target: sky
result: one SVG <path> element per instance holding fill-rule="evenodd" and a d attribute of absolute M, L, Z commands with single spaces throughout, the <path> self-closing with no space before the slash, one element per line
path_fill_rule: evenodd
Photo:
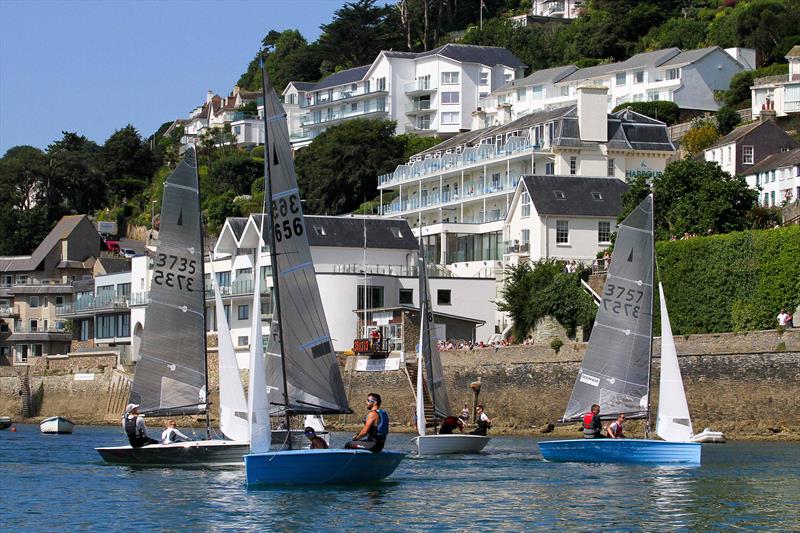
<path fill-rule="evenodd" d="M 152 134 L 165 122 L 187 117 L 192 108 L 203 103 L 208 89 L 220 95 L 229 94 L 270 30 L 298 29 L 310 43 L 320 36 L 320 25 L 329 23 L 346 0 L 134 0 L 58 0 L 0 0 L 0 156 L 16 145 L 31 145 L 42 149 L 62 137 L 62 131 L 76 132 L 102 145 L 113 132 L 131 123 L 144 138 Z"/>

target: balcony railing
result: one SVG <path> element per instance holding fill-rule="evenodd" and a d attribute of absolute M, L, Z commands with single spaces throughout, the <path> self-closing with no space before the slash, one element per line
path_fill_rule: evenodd
<path fill-rule="evenodd" d="M 490 161 L 519 154 L 524 154 L 536 151 L 547 151 L 551 147 L 549 142 L 532 143 L 528 137 L 513 137 L 501 146 L 486 144 L 468 148 L 459 154 L 448 154 L 398 166 L 394 172 L 379 176 L 379 187 L 385 187 L 404 182 L 484 164 Z"/>
<path fill-rule="evenodd" d="M 507 240 L 505 244 L 506 248 L 506 254 L 529 254 L 530 250 L 530 243 L 512 243 Z"/>
<path fill-rule="evenodd" d="M 800 81 L 800 76 L 796 75 L 793 80 L 791 74 L 783 74 L 781 75 L 776 75 L 756 78 L 753 83 L 754 86 L 765 85 L 778 84 L 785 83 L 791 81 Z"/>
<path fill-rule="evenodd" d="M 424 79 L 409 83 L 404 85 L 404 93 L 425 92 L 433 92 L 437 90 L 436 84 L 429 79 Z"/>
<path fill-rule="evenodd" d="M 126 295 L 100 298 L 82 298 L 72 303 L 63 304 L 56 307 L 56 315 L 63 315 L 94 311 L 98 310 L 121 309 L 127 309 L 129 306 L 129 297 Z"/>
<path fill-rule="evenodd" d="M 428 111 L 432 109 L 430 101 L 416 101 L 406 105 L 405 108 L 406 112 L 409 113 L 423 111 Z"/>
<path fill-rule="evenodd" d="M 300 118 L 300 126 L 306 127 L 334 122 L 367 115 L 375 113 L 387 113 L 389 109 L 385 106 L 380 107 L 376 105 L 371 105 L 364 109 L 353 111 L 334 111 L 323 116 L 317 117 L 309 115 Z"/>
<path fill-rule="evenodd" d="M 366 265 L 366 275 L 378 275 L 400 277 L 418 277 L 418 267 L 414 266 L 396 265 Z M 331 265 L 331 272 L 337 273 L 365 275 L 365 268 L 364 264 L 355 263 L 351 264 L 341 264 Z M 427 272 L 430 277 L 454 277 L 453 273 L 440 265 L 427 264 Z M 325 266 L 318 272 L 326 272 Z"/>
<path fill-rule="evenodd" d="M 362 88 L 355 91 L 342 91 L 334 93 L 332 97 L 328 97 L 328 95 L 323 96 L 316 100 L 312 98 L 301 99 L 299 106 L 301 108 L 309 108 L 357 98 L 367 96 L 378 94 L 388 94 L 389 90 L 387 85 L 387 88 L 381 89 L 372 89 L 367 91 Z"/>
<path fill-rule="evenodd" d="M 7 318 L 7 317 L 18 316 L 19 312 L 13 307 L 0 307 L 0 317 Z"/>
<path fill-rule="evenodd" d="M 25 326 L 14 327 L 14 333 L 28 334 L 35 333 L 48 333 L 67 334 L 71 333 L 64 328 L 65 327 L 47 326 L 48 327 L 40 326 L 35 327 Z"/>

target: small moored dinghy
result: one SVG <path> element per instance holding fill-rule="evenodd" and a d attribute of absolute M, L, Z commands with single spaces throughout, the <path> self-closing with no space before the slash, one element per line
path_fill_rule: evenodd
<path fill-rule="evenodd" d="M 59 416 L 55 416 L 44 419 L 40 424 L 40 432 L 46 434 L 72 434 L 75 424 L 67 418 Z"/>

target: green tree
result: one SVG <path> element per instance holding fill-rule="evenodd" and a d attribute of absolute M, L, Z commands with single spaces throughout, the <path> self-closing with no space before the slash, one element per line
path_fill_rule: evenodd
<path fill-rule="evenodd" d="M 321 59 L 317 45 L 308 43 L 298 30 L 291 29 L 280 32 L 272 30 L 262 39 L 262 47 L 270 52 L 265 57 L 265 68 L 276 90 L 280 93 L 290 81 L 317 81 L 320 77 L 320 71 Z M 240 78 L 238 82 L 238 86 L 253 91 L 262 89 L 262 80 L 260 64 L 260 50 L 250 63 L 247 70 Z"/>
<path fill-rule="evenodd" d="M 403 159 L 404 143 L 393 135 L 396 125 L 393 121 L 362 119 L 354 119 L 329 129 L 317 136 L 309 146 L 296 153 L 296 165 L 299 184 L 309 213 L 322 214 L 339 214 L 351 212 L 358 207 L 365 198 L 373 198 L 377 185 L 377 176 L 392 171 Z"/>
<path fill-rule="evenodd" d="M 132 198 L 144 190 L 151 180 L 156 168 L 154 155 L 150 147 L 142 138 L 136 129 L 130 124 L 125 127 L 114 132 L 104 144 L 101 155 L 102 169 L 107 178 L 110 196 L 118 201 L 123 198 Z"/>
<path fill-rule="evenodd" d="M 43 188 L 46 197 L 44 201 L 51 211 L 49 218 L 51 222 L 57 221 L 64 212 L 89 213 L 105 204 L 108 193 L 108 180 L 103 168 L 102 148 L 82 135 L 72 132 L 63 132 L 63 138 L 48 146 L 47 151 L 48 167 Z"/>
<path fill-rule="evenodd" d="M 714 142 L 721 136 L 715 125 L 709 121 L 697 121 L 685 135 L 681 141 L 681 145 L 688 153 L 693 155 L 698 154 L 715 143 Z"/>
<path fill-rule="evenodd" d="M 442 142 L 442 139 L 437 136 L 422 136 L 412 133 L 406 133 L 397 136 L 397 139 L 404 144 L 403 158 L 407 159 Z"/>
<path fill-rule="evenodd" d="M 232 190 L 228 190 L 220 194 L 212 197 L 206 202 L 205 209 L 207 229 L 209 232 L 216 233 L 221 229 L 228 217 L 236 217 L 242 215 L 241 211 L 236 203 L 234 202 L 235 194 Z"/>
<path fill-rule="evenodd" d="M 717 127 L 720 134 L 724 136 L 731 132 L 741 121 L 741 117 L 737 111 L 728 106 L 723 106 L 717 111 L 716 115 Z"/>
<path fill-rule="evenodd" d="M 254 181 L 263 177 L 263 166 L 257 161 L 240 152 L 223 156 L 213 162 L 209 168 L 209 180 L 215 184 L 215 190 L 224 191 L 231 190 L 235 196 L 249 194 Z"/>
<path fill-rule="evenodd" d="M 641 42 L 644 50 L 650 51 L 668 48 L 675 47 L 685 50 L 700 48 L 703 44 L 707 27 L 706 22 L 700 20 L 687 18 L 671 18 L 662 25 L 651 28 L 649 32 L 643 37 Z"/>

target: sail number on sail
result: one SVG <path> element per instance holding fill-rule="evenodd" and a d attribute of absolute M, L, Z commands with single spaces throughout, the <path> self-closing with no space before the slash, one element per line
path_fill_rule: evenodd
<path fill-rule="evenodd" d="M 639 318 L 640 305 L 636 305 L 641 302 L 644 291 L 608 283 L 602 299 L 603 308 L 607 311 L 619 315 L 630 316 L 634 318 Z"/>
<path fill-rule="evenodd" d="M 166 286 L 172 288 L 176 287 L 180 290 L 185 290 L 189 292 L 193 292 L 193 275 L 195 274 L 197 265 L 196 261 L 185 258 L 163 253 L 156 253 L 155 266 L 153 277 L 153 283 Z"/>
<path fill-rule="evenodd" d="M 296 235 L 299 236 L 303 234 L 304 228 L 302 218 L 302 214 L 300 214 L 300 199 L 298 194 L 294 193 L 288 197 L 282 197 L 272 201 L 275 237 L 276 241 L 280 242 L 284 239 L 289 239 Z"/>

